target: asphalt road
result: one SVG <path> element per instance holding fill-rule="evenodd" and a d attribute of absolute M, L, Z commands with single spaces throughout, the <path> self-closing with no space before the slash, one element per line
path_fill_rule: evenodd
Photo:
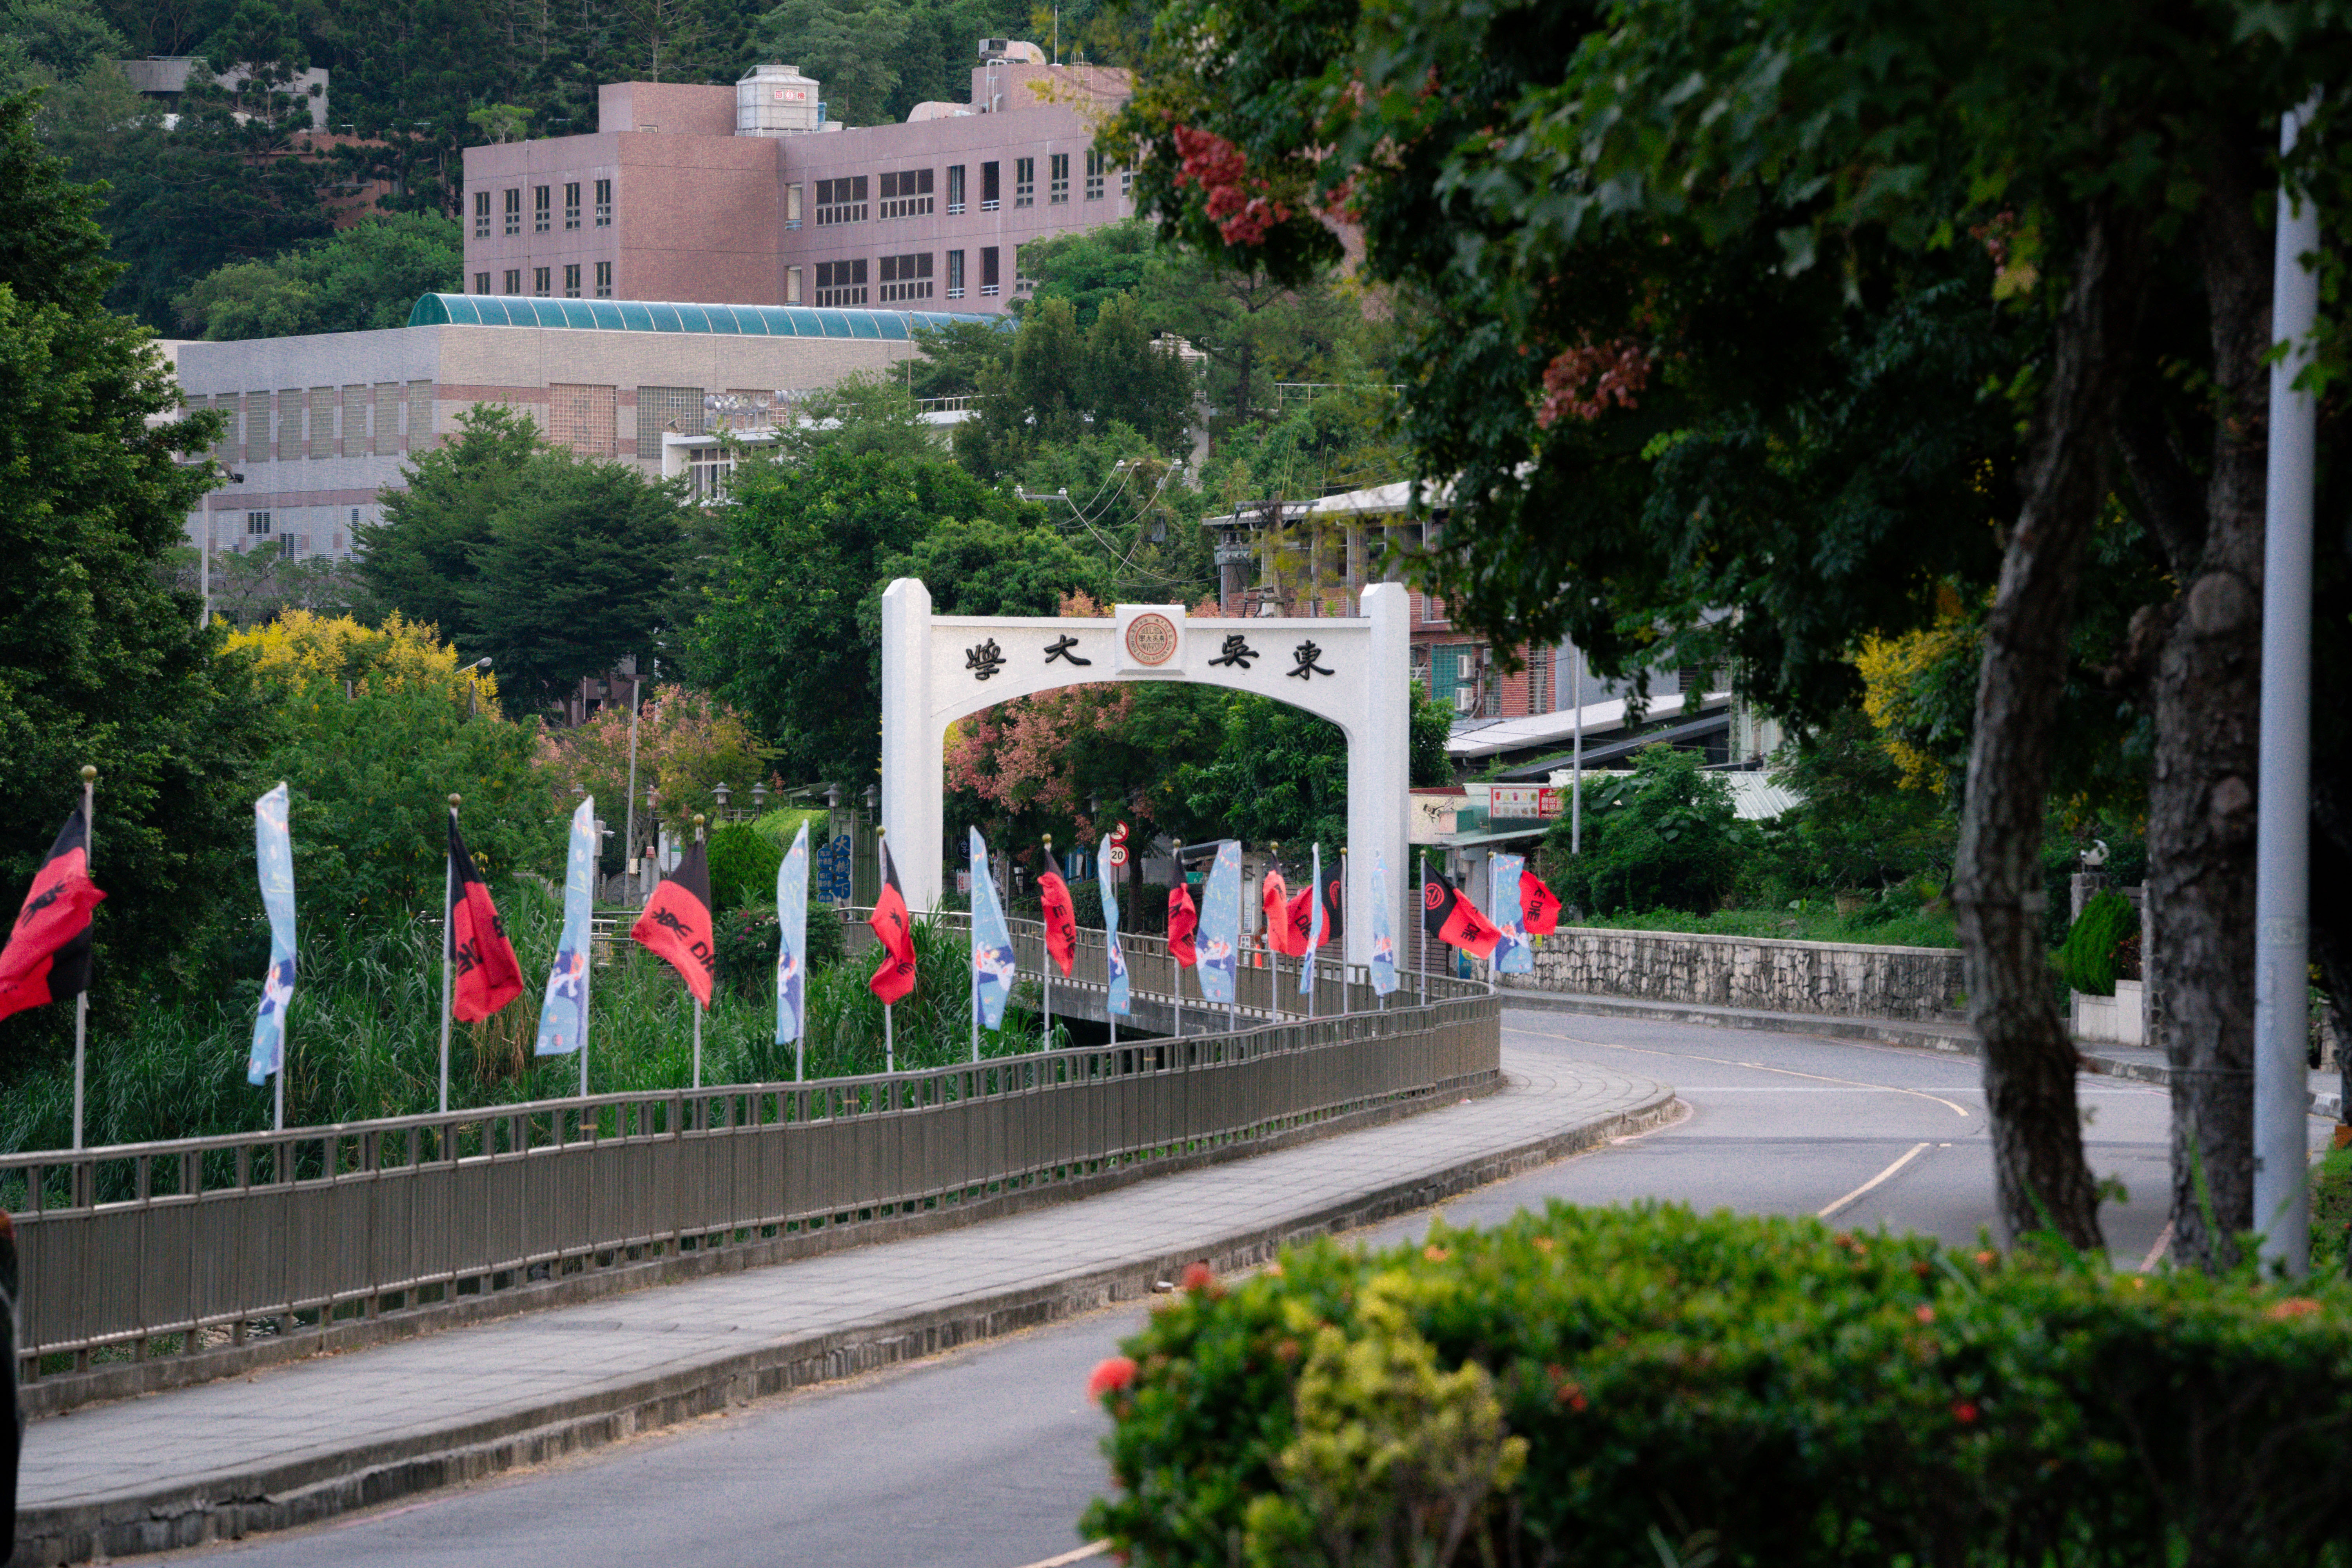
<path fill-rule="evenodd" d="M 1087 1373 L 1141 1321 L 1142 1308 L 1122 1308 L 665 1430 L 611 1450 L 309 1529 L 174 1555 L 260 1568 L 383 1564 L 419 1568 L 555 1564 L 562 1568 L 731 1568 L 750 1563 L 857 1568 L 1022 1568 L 1077 1549 L 1076 1515 L 1106 1481 L 1098 1444 L 1108 1423 L 1082 1396 Z M 1682 1122 L 1482 1190 L 1444 1206 L 1447 1224 L 1483 1224 L 1553 1198 L 1591 1205 L 1654 1197 L 1750 1212 L 1832 1215 L 1843 1226 L 1921 1231 L 1966 1244 L 1993 1224 L 1990 1156 L 1974 1059 L 1808 1037 L 1511 1009 L 1506 1037 L 1532 1071 L 1549 1059 L 1602 1063 L 1674 1084 L 1693 1112 Z M 2130 1198 L 2104 1210 L 2106 1235 L 2117 1260 L 2137 1266 L 2159 1237 L 2167 1205 L 2167 1099 L 2160 1089 L 2089 1079 L 2082 1086 L 2094 1172 L 2123 1181 Z M 1431 1222 L 1425 1213 L 1365 1233 L 1377 1243 L 1419 1237 Z"/>

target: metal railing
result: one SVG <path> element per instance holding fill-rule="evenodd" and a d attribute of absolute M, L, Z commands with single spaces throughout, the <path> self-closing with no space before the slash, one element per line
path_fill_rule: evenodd
<path fill-rule="evenodd" d="M 0 1156 L 0 1206 L 15 1212 L 22 1267 L 20 1373 L 28 1380 L 90 1372 L 95 1364 L 185 1356 L 364 1316 L 431 1310 L 531 1281 L 955 1205 L 1222 1147 L 1399 1100 L 1445 1096 L 1493 1080 L 1499 1068 L 1499 1001 L 1486 984 L 1429 976 L 1426 1002 L 1406 989 L 1380 1005 L 1359 970 L 1318 982 L 1319 1018 L 1307 1019 L 1288 967 L 1242 970 L 1243 1028 L 1227 1030 L 1223 1008 L 1187 1000 L 1184 1033 L 890 1074 L 577 1098 L 258 1133 Z M 1123 940 L 1137 999 L 1165 1002 L 1175 973 L 1162 939 Z M 1100 993 L 1108 980 L 1100 933 L 1082 934 L 1076 973 L 1055 988 Z M 1015 921 L 1024 970 L 1042 961 L 1042 927 Z"/>

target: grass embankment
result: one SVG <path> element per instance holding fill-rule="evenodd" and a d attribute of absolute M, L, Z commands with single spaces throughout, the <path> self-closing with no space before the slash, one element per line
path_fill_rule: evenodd
<path fill-rule="evenodd" d="M 290 1017 L 286 1121 L 289 1128 L 425 1113 L 437 1109 L 441 925 L 433 919 L 336 951 L 305 944 Z M 102 1145 L 260 1131 L 270 1124 L 271 1089 L 245 1082 L 257 986 L 242 983 L 232 999 L 144 1011 L 123 1036 L 94 1035 L 88 1045 L 87 1142 Z M 562 1097 L 578 1092 L 578 1058 L 532 1056 L 543 987 L 561 926 L 560 900 L 543 887 L 525 880 L 502 886 L 497 895 L 525 978 L 525 994 L 488 1021 L 452 1027 L 450 1104 L 454 1110 Z M 622 935 L 611 966 L 593 971 L 588 1044 L 591 1093 L 677 1089 L 691 1081 L 693 1002 L 674 972 Z M 919 926 L 917 992 L 895 1012 L 898 1067 L 944 1066 L 969 1057 L 965 946 L 959 939 Z M 866 986 L 872 962 L 851 958 L 814 970 L 808 987 L 809 1078 L 881 1071 L 883 1065 L 883 1011 Z M 702 1082 L 711 1085 L 792 1079 L 794 1047 L 774 1044 L 775 1006 L 772 982 L 733 992 L 722 985 L 704 1020 Z M 0 1101 L 0 1152 L 65 1148 L 71 1141 L 70 1061 L 20 1079 Z M 1016 1006 L 1001 1032 L 981 1036 L 984 1055 L 1011 1055 L 1038 1048 L 1038 1016 Z"/>
<path fill-rule="evenodd" d="M 1583 927 L 1727 935 L 1904 947 L 1954 947 L 1958 944 L 1952 913 L 1927 910 L 1889 918 L 1882 909 L 1871 905 L 1851 916 L 1839 915 L 1830 903 L 1807 901 L 1802 908 L 1730 909 L 1702 915 L 1670 910 L 1585 918 L 1573 923 Z"/>

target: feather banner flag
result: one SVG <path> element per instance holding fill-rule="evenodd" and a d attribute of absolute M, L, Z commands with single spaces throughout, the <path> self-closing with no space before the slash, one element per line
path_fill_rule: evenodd
<path fill-rule="evenodd" d="M 1498 973 L 1525 973 L 1532 972 L 1532 947 L 1525 929 L 1521 883 L 1524 867 L 1524 857 L 1496 853 L 1490 859 L 1490 915 L 1502 937 L 1492 960 Z"/>
<path fill-rule="evenodd" d="M 593 796 L 588 796 L 575 808 L 569 834 L 562 925 L 542 1001 L 534 1055 L 570 1054 L 581 1048 L 585 1033 L 594 881 L 598 854 Z"/>
<path fill-rule="evenodd" d="M 1110 868 L 1101 867 L 1098 861 L 1097 866 L 1105 931 L 1108 983 L 1108 1011 L 1115 1015 L 1125 1016 L 1130 1013 L 1130 976 L 1118 940 L 1119 914 L 1116 886 L 1105 873 Z"/>
<path fill-rule="evenodd" d="M 987 847 L 976 828 L 969 829 L 972 876 L 971 921 L 973 966 L 982 1025 L 992 1031 L 1000 1028 L 1017 978 L 1016 952 L 990 867 Z"/>
<path fill-rule="evenodd" d="M 1301 893 L 1307 902 L 1307 926 L 1300 938 L 1303 960 L 1299 967 L 1298 994 L 1311 996 L 1314 989 L 1317 951 L 1325 940 L 1326 931 L 1321 889 L 1319 842 L 1313 847 L 1309 882 Z"/>
<path fill-rule="evenodd" d="M 1237 840 L 1221 840 L 1203 894 L 1196 942 L 1199 977 L 1204 1000 L 1230 1004 L 1236 1000 L 1236 970 L 1242 891 L 1240 846 Z"/>
<path fill-rule="evenodd" d="M 297 972 L 294 889 L 290 849 L 289 795 L 283 781 L 255 802 L 257 876 L 270 933 L 270 953 L 248 1060 L 248 1084 L 258 1086 L 283 1068 L 286 1014 Z"/>
<path fill-rule="evenodd" d="M 779 864 L 775 890 L 779 935 L 777 966 L 777 1016 L 775 1043 L 780 1046 L 803 1038 L 805 1027 L 807 887 L 809 866 L 808 827 L 806 820 L 802 821 L 791 849 Z"/>
<path fill-rule="evenodd" d="M 1370 961 L 1371 980 L 1376 994 L 1386 996 L 1398 989 L 1397 955 L 1384 855 L 1375 850 L 1371 881 L 1372 936 Z"/>

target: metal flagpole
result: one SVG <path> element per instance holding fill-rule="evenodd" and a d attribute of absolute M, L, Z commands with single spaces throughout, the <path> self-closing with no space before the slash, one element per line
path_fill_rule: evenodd
<path fill-rule="evenodd" d="M 968 918 L 971 951 L 968 958 L 971 1012 L 971 1058 L 976 1064 L 980 1059 L 979 973 L 977 960 L 979 952 L 980 933 L 977 920 L 975 896 Z M 984 868 L 975 863 L 974 890 L 976 895 L 977 878 Z"/>
<path fill-rule="evenodd" d="M 892 1016 L 892 1005 L 885 1003 L 886 1041 L 886 1073 L 895 1073 L 895 1048 Z"/>
<path fill-rule="evenodd" d="M 1415 922 L 1419 936 L 1417 968 L 1420 1000 L 1423 1005 L 1427 1001 L 1427 970 L 1426 965 L 1427 927 L 1424 913 L 1418 906 L 1426 887 L 1426 853 L 1424 849 L 1417 858 L 1418 874 L 1413 902 L 1416 907 Z"/>
<path fill-rule="evenodd" d="M 2253 1127 L 2254 1220 L 2264 1261 L 2299 1278 L 2308 1268 L 2310 1214 L 2305 1140 L 2307 1124 L 2309 755 L 2315 401 L 2294 384 L 2311 359 L 2305 342 L 2317 320 L 2318 284 L 2302 258 L 2321 245 L 2316 204 L 2282 188 L 2277 210 L 2272 338 L 2287 351 L 2272 363 L 2262 640 L 2257 865 Z M 2291 154 L 2316 96 L 2281 121 L 2281 153 Z"/>
<path fill-rule="evenodd" d="M 451 1028 L 453 938 L 451 906 L 455 895 L 453 858 L 445 847 L 444 957 L 439 1051 L 439 1110 L 445 1114 L 448 1109 L 449 1065 Z M 461 797 L 453 793 L 447 797 L 450 820 L 455 824 Z"/>
<path fill-rule="evenodd" d="M 702 1005 L 694 997 L 689 989 L 689 1001 L 693 1005 L 693 1046 L 692 1087 L 697 1092 L 699 1089 L 702 1051 Z M 693 818 L 697 845 L 703 843 L 705 816 L 698 813 Z"/>
<path fill-rule="evenodd" d="M 1571 855 L 1580 855 L 1580 821 L 1583 657 L 1580 648 L 1570 645 L 1576 660 L 1573 678 L 1575 711 L 1573 722 L 1571 808 Z"/>
<path fill-rule="evenodd" d="M 593 904 L 592 874 L 591 915 L 587 951 L 583 956 L 579 1013 L 580 1096 L 584 1099 L 588 1093 L 588 1051 L 590 997 L 593 963 Z"/>
<path fill-rule="evenodd" d="M 73 1127 L 73 1149 L 79 1152 L 84 1145 L 86 1037 L 88 985 L 76 997 Z M 94 766 L 85 764 L 80 770 L 85 832 L 85 874 L 94 871 L 94 784 L 98 773 Z"/>
<path fill-rule="evenodd" d="M 642 679 L 633 674 L 628 779 L 625 802 L 625 848 L 626 862 L 632 869 L 627 898 L 635 897 L 636 849 L 634 835 L 637 746 L 638 709 L 640 704 Z"/>
<path fill-rule="evenodd" d="M 1053 963 L 1049 942 L 1045 938 L 1046 930 L 1041 896 L 1041 984 L 1044 1017 L 1043 1048 L 1051 1050 L 1052 1022 L 1051 1001 L 1051 976 Z M 1043 837 L 1045 870 L 1053 870 L 1052 837 L 1048 835 Z"/>

